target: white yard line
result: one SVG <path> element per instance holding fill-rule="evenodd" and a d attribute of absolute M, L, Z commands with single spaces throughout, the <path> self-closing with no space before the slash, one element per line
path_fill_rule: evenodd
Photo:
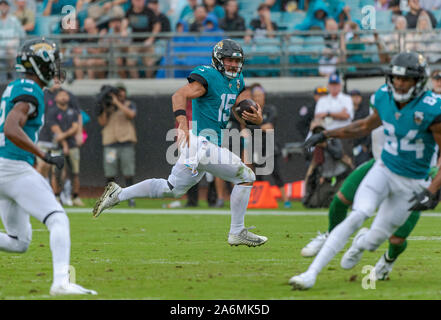
<path fill-rule="evenodd" d="M 217 210 L 209 209 L 203 210 L 181 209 L 134 209 L 130 208 L 120 209 L 116 208 L 104 212 L 103 214 L 140 214 L 144 215 L 155 214 L 181 214 L 186 215 L 190 214 L 195 215 L 201 214 L 202 215 L 231 215 L 230 210 Z M 268 210 L 253 210 L 247 210 L 247 215 L 268 215 L 291 216 L 327 216 L 329 212 L 323 211 L 290 211 Z M 66 208 L 67 213 L 85 213 L 92 214 L 92 208 Z M 441 213 L 422 213 L 422 217 L 436 217 L 441 218 Z"/>

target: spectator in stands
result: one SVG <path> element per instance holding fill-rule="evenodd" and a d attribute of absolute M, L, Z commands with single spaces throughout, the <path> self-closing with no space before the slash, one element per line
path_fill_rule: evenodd
<path fill-rule="evenodd" d="M 407 14 L 406 16 L 407 22 L 407 27 L 410 29 L 414 29 L 416 28 L 419 15 L 423 12 L 427 13 L 431 21 L 432 27 L 436 28 L 437 23 L 436 19 L 433 14 L 429 11 L 421 8 L 419 0 L 409 0 L 408 3 L 410 10 Z"/>
<path fill-rule="evenodd" d="M 102 70 L 97 70 L 97 68 L 106 66 L 107 62 L 104 58 L 95 56 L 102 54 L 106 52 L 106 48 L 99 45 L 103 43 L 98 36 L 104 35 L 107 31 L 104 29 L 99 31 L 96 25 L 96 22 L 91 18 L 87 18 L 84 22 L 84 30 L 88 37 L 81 44 L 85 44 L 89 47 L 82 49 L 82 53 L 81 56 L 76 56 L 74 59 L 74 64 L 76 68 L 75 73 L 77 79 L 84 79 L 84 72 L 85 70 L 89 80 L 90 79 L 104 78 L 106 72 Z"/>
<path fill-rule="evenodd" d="M 356 167 L 372 158 L 371 147 L 371 135 L 366 136 L 361 138 L 354 139 L 353 143 L 354 147 L 353 146 L 354 166 Z M 369 108 L 370 107 L 363 105 L 363 98 L 360 91 L 356 89 L 349 91 L 353 104 L 354 108 L 354 121 L 365 118 L 369 115 Z"/>
<path fill-rule="evenodd" d="M 246 29 L 245 21 L 243 17 L 239 15 L 238 10 L 238 5 L 237 0 L 228 0 L 225 5 L 225 17 L 219 20 L 219 24 L 220 28 L 221 28 L 225 31 L 230 32 L 241 31 L 245 31 Z"/>
<path fill-rule="evenodd" d="M 389 8 L 390 0 L 376 0 L 375 5 L 375 9 L 378 10 L 388 10 Z"/>
<path fill-rule="evenodd" d="M 416 30 L 418 32 L 410 34 L 410 39 L 413 41 L 406 44 L 406 49 L 409 50 L 424 53 L 425 56 L 429 63 L 438 63 L 441 59 L 441 54 L 439 53 L 441 49 L 439 44 L 441 40 L 437 32 L 434 32 L 430 20 L 429 15 L 425 12 L 421 12 L 420 16 L 419 14 Z"/>
<path fill-rule="evenodd" d="M 28 8 L 26 4 L 26 0 L 16 0 L 16 9 L 14 13 L 14 14 L 20 22 L 25 32 L 29 33 L 33 31 L 35 27 L 35 12 Z"/>
<path fill-rule="evenodd" d="M 407 30 L 407 19 L 403 16 L 397 16 L 394 23 L 394 32 L 386 34 L 378 35 L 378 33 L 374 33 L 374 38 L 375 38 L 379 54 L 380 62 L 385 63 L 389 63 L 393 55 L 404 50 L 406 43 L 412 36 L 411 34 L 403 32 Z M 397 32 L 401 32 L 400 34 Z"/>
<path fill-rule="evenodd" d="M 190 26 L 190 32 L 202 32 L 204 27 L 204 22 L 206 19 L 208 14 L 206 9 L 203 5 L 199 5 L 195 8 L 194 13 L 194 21 Z"/>
<path fill-rule="evenodd" d="M 157 59 L 153 56 L 155 52 L 154 47 L 155 35 L 161 31 L 161 24 L 152 10 L 145 5 L 146 0 L 131 0 L 131 6 L 127 12 L 126 17 L 128 20 L 128 26 L 131 28 L 132 34 L 141 33 L 152 33 L 152 35 L 147 38 L 133 37 L 133 45 L 129 49 L 129 53 L 133 55 L 139 54 L 143 55 L 142 60 L 146 68 L 146 77 L 150 78 L 154 76 L 154 71 L 152 68 L 155 64 Z M 127 66 L 133 67 L 130 71 L 131 78 L 139 78 L 138 70 L 134 68 L 137 64 L 137 59 L 131 58 L 127 59 Z"/>
<path fill-rule="evenodd" d="M 14 69 L 15 71 L 15 59 L 19 44 L 21 39 L 25 36 L 25 32 L 21 24 L 16 17 L 10 14 L 10 6 L 8 0 L 0 0 L 0 64 L 4 64 L 10 72 L 8 72 L 10 78 L 11 77 Z M 0 75 L 0 81 L 8 81 L 5 73 L 5 79 L 1 79 L 3 75 Z"/>
<path fill-rule="evenodd" d="M 292 12 L 297 11 L 304 10 L 304 8 L 303 3 L 308 1 L 296 0 L 265 0 L 265 4 L 267 4 L 271 11 L 272 12 Z"/>
<path fill-rule="evenodd" d="M 313 7 L 308 11 L 306 16 L 303 21 L 299 24 L 295 26 L 295 30 L 305 31 L 308 30 L 325 30 L 325 25 L 326 19 L 330 17 L 329 10 L 328 12 L 328 7 L 323 0 L 315 0 L 313 3 Z"/>
<path fill-rule="evenodd" d="M 389 5 L 389 10 L 392 11 L 392 21 L 394 24 L 398 16 L 399 17 L 403 16 L 403 12 L 401 10 L 400 4 L 400 0 L 390 0 Z"/>
<path fill-rule="evenodd" d="M 198 0 L 187 0 L 188 3 L 182 10 L 179 17 L 179 20 L 184 20 L 188 23 L 190 24 L 194 22 L 194 11 L 198 5 Z"/>
<path fill-rule="evenodd" d="M 315 109 L 317 101 L 322 97 L 327 95 L 328 91 L 327 87 L 316 87 L 313 92 L 313 100 L 310 104 L 302 106 L 299 110 L 296 123 L 296 127 L 298 135 L 302 137 L 302 141 L 306 140 L 306 136 L 307 137 L 310 130 L 311 122 L 313 121 L 315 114 Z"/>
<path fill-rule="evenodd" d="M 106 32 L 110 35 L 117 35 L 120 37 L 108 39 L 108 42 L 112 42 L 113 49 L 115 54 L 116 54 L 115 63 L 118 67 L 118 76 L 121 78 L 127 78 L 127 73 L 124 69 L 127 65 L 127 60 L 124 56 L 128 51 L 129 46 L 130 48 L 131 39 L 129 36 L 129 32 L 128 28 L 127 23 L 124 23 L 124 19 L 125 15 L 124 10 L 119 6 L 115 6 L 109 11 L 108 32 Z"/>
<path fill-rule="evenodd" d="M 127 88 L 122 84 L 117 84 L 118 91 L 117 95 L 111 94 L 112 98 L 112 103 L 103 107 L 99 110 L 98 123 L 103 127 L 102 134 L 104 175 L 106 179 L 106 184 L 111 181 L 115 181 L 118 175 L 119 169 L 121 170 L 124 177 L 126 186 L 133 185 L 133 178 L 135 174 L 135 145 L 137 141 L 136 129 L 134 123 L 137 112 L 135 103 L 127 99 Z M 129 201 L 129 205 L 134 207 L 135 203 L 133 199 Z"/>
<path fill-rule="evenodd" d="M 163 32 L 171 32 L 171 26 L 169 18 L 165 14 L 160 11 L 159 6 L 159 1 L 157 0 L 149 0 L 147 7 L 151 9 L 154 13 L 156 15 L 156 19 L 160 22 L 161 27 L 160 31 Z"/>
<path fill-rule="evenodd" d="M 345 23 L 344 31 L 341 35 L 341 47 L 342 53 L 341 58 L 342 62 L 359 63 L 366 63 L 371 62 L 370 57 L 361 52 L 364 52 L 366 47 L 365 42 L 370 42 L 369 38 L 361 38 L 360 33 L 359 34 L 360 28 L 356 22 L 350 21 Z"/>
<path fill-rule="evenodd" d="M 250 29 L 247 36 L 245 40 L 249 42 L 251 35 L 256 39 L 269 38 L 273 38 L 274 36 L 273 32 L 278 30 L 278 26 L 275 22 L 271 21 L 271 13 L 268 6 L 264 3 L 259 5 L 257 10 L 258 18 L 253 19 L 250 23 Z"/>
<path fill-rule="evenodd" d="M 207 14 L 211 14 L 215 16 L 218 20 L 224 18 L 225 14 L 225 11 L 223 7 L 219 5 L 216 4 L 216 0 L 203 0 L 202 2 L 205 8 L 206 8 Z"/>
<path fill-rule="evenodd" d="M 432 92 L 433 92 L 441 98 L 441 69 L 436 69 L 432 71 L 431 76 Z"/>
<path fill-rule="evenodd" d="M 67 6 L 71 6 L 75 8 L 76 8 L 77 0 L 44 0 L 43 3 L 44 10 L 43 12 L 43 16 L 56 15 L 61 15 L 63 10 L 63 7 Z"/>
<path fill-rule="evenodd" d="M 333 12 L 331 15 L 338 24 L 338 27 L 340 30 L 343 29 L 346 22 L 351 21 L 350 9 L 351 8 L 342 1 L 339 1 Z"/>
<path fill-rule="evenodd" d="M 421 8 L 428 11 L 433 10 L 440 10 L 441 8 L 441 0 L 419 0 Z"/>
<path fill-rule="evenodd" d="M 328 77 L 332 74 L 336 73 L 336 65 L 339 61 L 339 53 L 340 43 L 338 33 L 338 25 L 335 20 L 330 18 L 326 20 L 326 33 L 324 37 L 325 43 L 325 47 L 322 53 L 322 55 L 319 61 L 320 65 L 318 71 L 319 71 L 319 75 Z"/>
<path fill-rule="evenodd" d="M 76 141 L 75 136 L 79 129 L 79 114 L 75 109 L 69 108 L 69 94 L 65 91 L 61 89 L 56 93 L 55 100 L 56 108 L 52 108 L 48 111 L 46 121 L 54 136 L 54 142 L 58 144 L 64 154 L 67 165 L 70 169 L 72 175 L 73 187 L 73 199 L 72 203 L 77 206 L 84 206 L 84 204 L 79 196 L 80 184 L 79 176 L 80 168 L 80 151 Z M 52 187 L 57 198 L 60 202 L 61 187 L 64 183 L 61 178 L 62 172 L 56 168 L 52 178 Z"/>

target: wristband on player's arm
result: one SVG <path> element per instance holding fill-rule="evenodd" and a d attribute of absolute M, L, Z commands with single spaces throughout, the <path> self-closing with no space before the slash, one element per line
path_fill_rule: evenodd
<path fill-rule="evenodd" d="M 181 115 L 186 116 L 186 111 L 182 109 L 177 109 L 179 110 L 174 111 L 174 114 L 175 118 L 176 118 Z"/>

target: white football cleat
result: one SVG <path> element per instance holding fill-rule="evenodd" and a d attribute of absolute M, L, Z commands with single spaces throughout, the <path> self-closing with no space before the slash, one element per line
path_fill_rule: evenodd
<path fill-rule="evenodd" d="M 62 284 L 56 285 L 52 285 L 50 291 L 50 295 L 56 296 L 57 295 L 84 295 L 88 294 L 93 295 L 97 295 L 96 291 L 84 288 L 79 285 L 72 283 L 67 282 Z"/>
<path fill-rule="evenodd" d="M 289 280 L 289 284 L 293 286 L 293 290 L 305 290 L 309 289 L 313 287 L 316 281 L 316 275 L 311 272 L 306 272 L 299 275 L 295 276 L 294 276 Z"/>
<path fill-rule="evenodd" d="M 102 211 L 106 209 L 111 208 L 119 203 L 118 195 L 121 193 L 122 189 L 119 185 L 114 182 L 110 182 L 106 187 L 104 192 L 100 198 L 99 198 L 95 204 L 93 211 L 93 217 L 97 218 L 102 212 Z"/>
<path fill-rule="evenodd" d="M 301 255 L 304 257 L 313 257 L 318 254 L 325 242 L 329 234 L 328 232 L 322 234 L 322 233 L 318 232 L 318 235 L 301 250 Z"/>
<path fill-rule="evenodd" d="M 267 242 L 268 238 L 264 236 L 260 236 L 253 233 L 248 230 L 256 227 L 250 227 L 248 228 L 244 228 L 238 235 L 230 234 L 229 233 L 228 242 L 231 246 L 246 245 L 250 247 L 254 247 L 262 245 Z"/>
<path fill-rule="evenodd" d="M 376 280 L 386 280 L 389 278 L 389 274 L 392 270 L 395 260 L 390 262 L 391 261 L 387 261 L 386 256 L 387 253 L 384 253 L 374 267 L 375 276 Z"/>
<path fill-rule="evenodd" d="M 343 256 L 341 260 L 341 267 L 344 269 L 351 269 L 361 260 L 363 253 L 364 250 L 357 249 L 354 245 L 360 237 L 368 232 L 370 230 L 367 228 L 361 228 L 356 235 L 353 240 L 352 245 Z"/>

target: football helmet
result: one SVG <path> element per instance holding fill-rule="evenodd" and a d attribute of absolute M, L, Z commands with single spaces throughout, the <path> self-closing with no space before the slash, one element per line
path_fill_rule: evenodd
<path fill-rule="evenodd" d="M 406 102 L 419 96 L 423 93 L 430 75 L 429 67 L 426 60 L 423 55 L 415 52 L 403 52 L 394 56 L 386 72 L 386 83 L 394 98 L 398 102 Z M 410 77 L 416 79 L 416 83 L 406 94 L 401 94 L 397 93 L 393 84 L 393 77 L 395 76 Z"/>
<path fill-rule="evenodd" d="M 45 85 L 49 85 L 50 81 L 56 76 L 60 79 L 60 54 L 56 44 L 42 38 L 25 41 L 18 53 L 16 59 L 16 71 L 28 74 L 35 74 Z"/>
<path fill-rule="evenodd" d="M 226 39 L 219 42 L 213 47 L 212 56 L 212 64 L 216 69 L 227 77 L 232 79 L 238 76 L 242 71 L 244 60 L 244 55 L 242 47 L 235 41 L 230 39 Z M 240 59 L 237 71 L 238 72 L 226 71 L 223 59 L 226 58 L 236 58 Z"/>

